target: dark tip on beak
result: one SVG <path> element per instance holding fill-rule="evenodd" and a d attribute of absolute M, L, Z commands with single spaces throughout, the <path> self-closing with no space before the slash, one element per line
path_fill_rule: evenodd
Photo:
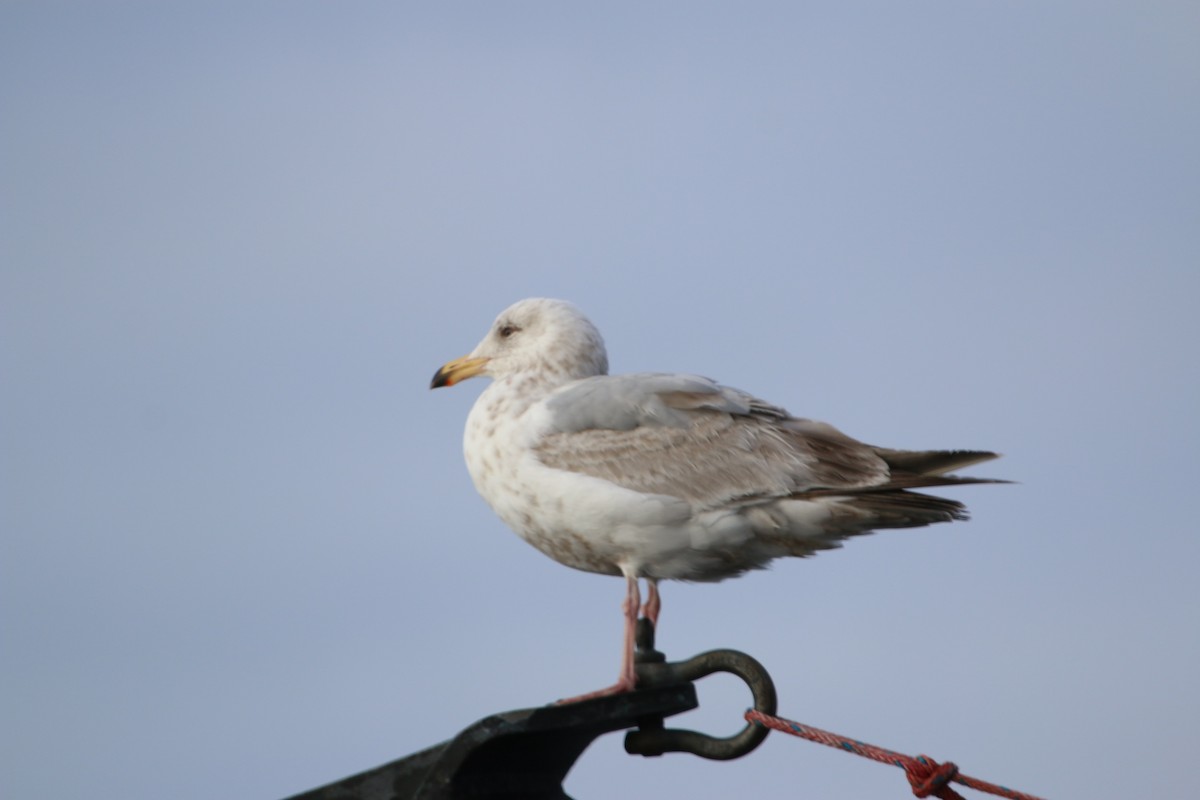
<path fill-rule="evenodd" d="M 452 386 L 462 381 L 480 374 L 484 369 L 488 359 L 479 357 L 463 356 L 444 365 L 435 373 L 431 382 L 431 389 L 447 386 Z"/>

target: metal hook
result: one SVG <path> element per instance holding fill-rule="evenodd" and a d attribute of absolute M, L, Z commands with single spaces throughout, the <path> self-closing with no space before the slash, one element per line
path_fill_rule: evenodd
<path fill-rule="evenodd" d="M 639 619 L 637 633 L 638 645 L 637 662 L 638 688 L 656 688 L 690 682 L 717 672 L 725 672 L 735 675 L 746 683 L 752 692 L 755 710 L 772 715 L 776 714 L 777 700 L 774 684 L 766 670 L 756 659 L 742 652 L 726 649 L 708 651 L 681 662 L 665 662 L 665 657 L 654 649 L 654 630 L 648 620 Z M 726 760 L 738 758 L 754 750 L 767 736 L 769 728 L 748 724 L 734 736 L 716 737 L 686 729 L 663 729 L 663 717 L 639 719 L 639 729 L 626 734 L 625 750 L 633 755 L 656 756 L 668 752 L 686 752 L 714 760 Z"/>

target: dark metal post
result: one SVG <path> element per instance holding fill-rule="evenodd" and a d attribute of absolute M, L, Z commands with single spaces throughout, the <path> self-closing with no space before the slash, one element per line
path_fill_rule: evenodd
<path fill-rule="evenodd" d="M 733 759 L 749 753 L 767 736 L 768 728 L 748 725 L 733 737 L 717 738 L 693 731 L 665 729 L 664 718 L 698 707 L 693 681 L 716 672 L 731 672 L 749 684 L 758 710 L 771 715 L 776 711 L 775 687 L 765 669 L 749 655 L 730 650 L 710 651 L 683 662 L 669 662 L 654 649 L 653 630 L 647 620 L 638 620 L 638 690 L 582 702 L 506 712 L 484 718 L 449 740 L 404 758 L 293 797 L 288 800 L 482 800 L 486 798 L 527 798 L 531 800 L 570 800 L 561 783 L 577 759 L 594 739 L 606 733 L 630 728 L 624 745 L 629 753 L 652 756 L 670 752 L 689 752 L 710 759 Z"/>

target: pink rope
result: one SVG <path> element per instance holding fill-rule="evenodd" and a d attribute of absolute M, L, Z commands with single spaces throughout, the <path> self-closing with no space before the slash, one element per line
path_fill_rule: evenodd
<path fill-rule="evenodd" d="M 934 797 L 944 800 L 965 800 L 948 785 L 953 782 L 984 792 L 1015 800 L 1042 800 L 1037 797 L 961 774 L 952 762 L 939 763 L 924 755 L 913 757 L 782 718 L 751 710 L 744 715 L 747 721 L 773 729 L 904 769 L 915 796 L 919 798 Z"/>

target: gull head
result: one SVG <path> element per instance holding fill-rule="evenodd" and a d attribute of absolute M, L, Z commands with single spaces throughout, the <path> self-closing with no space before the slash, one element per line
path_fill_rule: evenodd
<path fill-rule="evenodd" d="M 524 375 L 542 377 L 556 384 L 607 373 L 607 357 L 602 337 L 596 327 L 571 303 L 556 299 L 534 298 L 517 302 L 499 315 L 484 338 L 472 352 L 442 366 L 434 375 L 431 388 L 451 385 L 479 375 L 501 378 Z"/>

